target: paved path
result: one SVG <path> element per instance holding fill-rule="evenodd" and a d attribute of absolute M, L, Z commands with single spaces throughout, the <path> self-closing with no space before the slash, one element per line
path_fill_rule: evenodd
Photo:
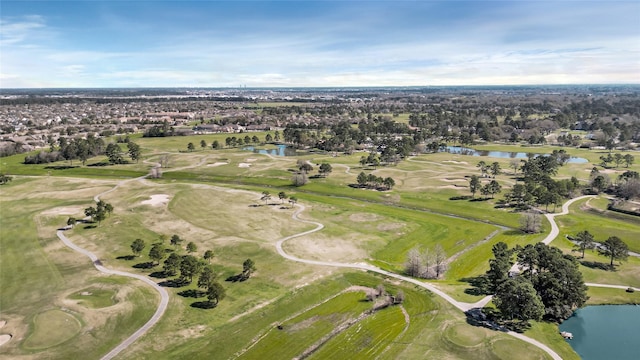
<path fill-rule="evenodd" d="M 545 214 L 545 216 L 549 221 L 552 228 L 550 233 L 541 242 L 547 245 L 553 241 L 557 237 L 559 233 L 559 229 L 555 221 L 555 216 L 567 215 L 569 212 L 569 206 L 575 202 L 583 199 L 596 197 L 593 195 L 585 195 L 583 196 L 577 197 L 569 200 L 562 205 L 562 209 L 561 213 Z"/>
<path fill-rule="evenodd" d="M 601 287 L 606 288 L 623 289 L 625 290 L 631 288 L 635 290 L 633 291 L 640 291 L 640 288 L 622 285 L 600 284 L 602 283 L 586 283 L 584 284 L 590 287 Z"/>
<path fill-rule="evenodd" d="M 104 360 L 108 360 L 113 358 L 122 351 L 143 335 L 160 320 L 166 309 L 168 304 L 169 298 L 167 291 L 151 280 L 147 276 L 143 275 L 108 269 L 103 266 L 96 255 L 76 245 L 67 238 L 62 230 L 58 230 L 57 235 L 64 244 L 75 251 L 80 253 L 90 258 L 97 270 L 103 273 L 113 275 L 123 276 L 137 279 L 142 281 L 153 287 L 161 295 L 161 300 L 153 316 L 139 329 L 100 359 Z"/>
<path fill-rule="evenodd" d="M 486 297 L 475 303 L 469 303 L 459 302 L 431 284 L 420 281 L 416 279 L 383 270 L 372 265 L 364 263 L 342 263 L 312 260 L 302 259 L 291 255 L 285 252 L 282 247 L 283 243 L 291 239 L 307 235 L 323 229 L 324 225 L 318 222 L 300 219 L 298 215 L 306 209 L 303 204 L 295 204 L 298 208 L 292 216 L 293 219 L 305 223 L 316 225 L 314 229 L 282 238 L 276 244 L 277 252 L 284 258 L 294 261 L 312 265 L 359 269 L 375 272 L 386 276 L 391 277 L 420 286 L 432 292 L 441 297 L 458 309 L 464 312 L 476 307 L 482 307 L 490 301 L 492 297 Z M 560 356 L 550 348 L 536 340 L 512 331 L 506 333 L 521 340 L 529 343 L 545 351 L 555 360 L 563 360 Z"/>

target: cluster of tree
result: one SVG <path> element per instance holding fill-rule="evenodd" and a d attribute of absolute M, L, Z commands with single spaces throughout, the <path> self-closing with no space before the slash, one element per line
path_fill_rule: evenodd
<path fill-rule="evenodd" d="M 617 180 L 614 184 L 606 173 L 602 173 L 595 167 L 591 170 L 589 186 L 591 192 L 597 194 L 601 192 L 606 192 L 628 200 L 640 196 L 640 174 L 635 171 L 628 170 L 618 176 Z"/>
<path fill-rule="evenodd" d="M 540 243 L 509 249 L 505 243 L 501 242 L 493 246 L 494 258 L 489 261 L 490 268 L 485 275 L 484 290 L 488 293 L 494 294 L 493 301 L 504 319 L 526 322 L 530 320 L 539 320 L 544 317 L 554 321 L 560 321 L 569 317 L 575 308 L 583 306 L 587 299 L 587 288 L 578 267 L 578 263 L 574 256 L 564 254 L 557 248 Z M 517 256 L 518 267 L 522 269 L 521 275 L 513 276 L 509 272 L 514 263 L 513 255 Z"/>
<path fill-rule="evenodd" d="M 559 166 L 561 166 L 561 153 L 557 153 L 559 157 L 553 156 L 540 156 L 532 158 L 526 161 L 522 161 L 523 165 L 521 166 L 523 183 L 516 183 L 509 192 L 505 193 L 505 201 L 511 205 L 519 209 L 527 209 L 531 206 L 545 205 L 547 211 L 550 204 L 556 206 L 561 203 L 563 199 L 572 197 L 578 189 L 579 183 L 576 177 L 569 179 L 555 180 L 550 177 L 556 174 Z"/>
<path fill-rule="evenodd" d="M 627 168 L 634 163 L 635 159 L 633 155 L 629 154 L 623 155 L 619 153 L 614 153 L 613 155 L 610 153 L 605 156 L 600 156 L 600 160 L 602 161 L 601 165 L 607 169 L 611 163 L 615 163 L 615 167 L 618 168 L 623 162 Z"/>
<path fill-rule="evenodd" d="M 112 205 L 103 201 L 104 200 L 99 200 L 94 207 L 89 207 L 84 210 L 85 216 L 90 217 L 92 222 L 96 222 L 96 221 L 100 224 L 101 221 L 105 219 L 108 215 L 112 213 L 114 209 Z M 74 222 L 75 224 L 75 219 Z"/>
<path fill-rule="evenodd" d="M 258 144 L 262 141 L 256 136 L 251 137 L 247 135 L 243 138 L 234 136 L 225 138 L 225 145 L 228 147 L 235 147 L 254 144 Z"/>
<path fill-rule="evenodd" d="M 190 284 L 197 277 L 197 286 L 204 290 L 200 294 L 206 296 L 210 304 L 214 306 L 220 301 L 225 298 L 226 292 L 224 288 L 217 280 L 217 275 L 211 265 L 211 260 L 215 254 L 210 250 L 205 251 L 201 259 L 193 255 L 198 250 L 196 244 L 192 242 L 188 242 L 186 246 L 187 255 L 181 255 L 175 251 L 170 249 L 166 249 L 162 241 L 153 244 L 149 252 L 149 257 L 153 262 L 153 266 L 159 265 L 164 258 L 163 269 L 166 276 L 175 276 L 179 274 L 179 283 L 184 284 Z M 146 245 L 142 239 L 135 239 L 131 245 L 132 252 L 137 256 L 143 251 Z M 175 247 L 179 247 L 184 240 L 180 238 L 177 234 L 171 236 L 170 243 Z M 243 270 L 243 274 L 247 280 L 255 269 L 254 265 L 248 270 Z M 171 253 L 166 257 L 167 252 Z"/>
<path fill-rule="evenodd" d="M 288 199 L 288 202 L 293 206 L 297 203 L 298 199 L 294 196 L 289 196 L 283 191 L 282 191 L 278 193 L 278 197 L 282 205 L 284 201 Z M 272 197 L 270 192 L 268 191 L 263 191 L 262 194 L 260 201 L 265 201 L 265 205 L 267 205 L 269 201 L 270 201 Z"/>
<path fill-rule="evenodd" d="M 357 177 L 356 181 L 358 186 L 362 188 L 375 189 L 380 191 L 391 190 L 395 185 L 395 180 L 390 177 L 382 178 L 384 177 L 379 177 L 373 174 L 368 174 L 361 172 Z"/>
<path fill-rule="evenodd" d="M 494 179 L 501 173 L 501 167 L 499 163 L 498 162 L 494 162 L 490 164 L 488 164 L 484 161 L 480 161 L 477 165 L 481 172 L 482 177 L 484 177 L 488 176 L 488 173 L 492 175 Z"/>
<path fill-rule="evenodd" d="M 375 309 L 380 309 L 386 307 L 390 305 L 401 304 L 405 301 L 405 295 L 402 290 L 398 290 L 395 296 L 392 295 L 387 292 L 383 284 L 378 284 L 375 289 L 367 288 L 365 297 L 367 301 L 374 301 L 384 296 L 384 300 L 382 303 L 378 302 L 375 307 Z"/>
<path fill-rule="evenodd" d="M 308 173 L 314 169 L 312 164 L 308 161 L 299 158 L 296 165 L 298 169 L 292 177 L 292 184 L 295 186 L 301 186 L 306 184 L 309 180 Z M 332 166 L 328 163 L 321 163 L 318 169 L 318 177 L 325 177 L 332 172 Z"/>
<path fill-rule="evenodd" d="M 155 125 L 149 128 L 143 133 L 143 137 L 163 137 L 174 136 L 177 134 L 173 126 L 170 126 L 168 121 L 165 119 L 162 125 Z"/>
<path fill-rule="evenodd" d="M 501 185 L 495 180 L 495 179 L 484 185 L 482 185 L 480 178 L 476 175 L 472 175 L 469 182 L 470 192 L 472 193 L 472 197 L 475 197 L 475 193 L 479 191 L 485 198 L 490 194 L 492 199 L 496 193 L 500 193 L 502 189 Z"/>
<path fill-rule="evenodd" d="M 614 270 L 614 260 L 624 261 L 628 258 L 629 250 L 628 245 L 617 236 L 611 236 L 605 241 L 601 243 L 596 242 L 593 235 L 586 230 L 584 230 L 577 233 L 573 239 L 576 244 L 576 249 L 582 252 L 582 258 L 586 257 L 584 252 L 588 249 L 598 248 L 599 253 L 610 258 L 610 268 Z"/>
<path fill-rule="evenodd" d="M 57 148 L 54 140 L 50 141 L 50 147 L 49 151 L 41 151 L 34 155 L 29 155 L 25 157 L 24 164 L 34 164 L 49 163 L 63 160 L 67 160 L 73 163 L 73 160 L 80 160 L 84 166 L 87 159 L 103 154 L 105 150 L 105 145 L 103 139 L 90 136 L 86 139 L 80 138 L 68 139 L 64 137 L 59 137 Z"/>
<path fill-rule="evenodd" d="M 410 276 L 414 277 L 430 279 L 438 279 L 444 274 L 447 269 L 447 261 L 446 254 L 440 244 L 437 244 L 432 251 L 426 250 L 422 252 L 416 247 L 412 249 L 407 253 L 405 265 L 405 273 Z"/>
<path fill-rule="evenodd" d="M 8 183 L 12 181 L 13 178 L 11 176 L 4 174 L 0 174 L 0 185 L 3 185 Z"/>

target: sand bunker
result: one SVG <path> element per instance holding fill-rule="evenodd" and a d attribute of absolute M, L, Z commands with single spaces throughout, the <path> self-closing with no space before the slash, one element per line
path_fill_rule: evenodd
<path fill-rule="evenodd" d="M 4 345 L 6 343 L 11 340 L 12 336 L 12 335 L 7 334 L 3 334 L 1 335 L 0 336 L 0 346 Z"/>
<path fill-rule="evenodd" d="M 244 161 L 249 162 L 254 162 L 258 160 L 255 158 L 248 158 Z"/>
<path fill-rule="evenodd" d="M 208 163 L 207 167 L 215 167 L 229 164 L 226 162 L 215 162 L 217 163 L 209 164 Z"/>
<path fill-rule="evenodd" d="M 438 179 L 445 182 L 467 182 L 467 180 L 465 179 L 458 179 L 444 178 L 440 178 L 442 179 Z"/>
<path fill-rule="evenodd" d="M 449 163 L 460 164 L 466 164 L 464 165 L 469 164 L 465 161 L 459 161 L 449 160 L 445 160 L 441 162 L 445 163 Z"/>
<path fill-rule="evenodd" d="M 142 205 L 160 206 L 168 203 L 169 201 L 169 195 L 163 194 L 157 194 L 155 195 L 151 195 L 150 199 L 148 200 L 142 201 Z"/>
<path fill-rule="evenodd" d="M 240 168 L 248 168 L 252 165 L 248 163 L 239 163 L 238 166 Z"/>

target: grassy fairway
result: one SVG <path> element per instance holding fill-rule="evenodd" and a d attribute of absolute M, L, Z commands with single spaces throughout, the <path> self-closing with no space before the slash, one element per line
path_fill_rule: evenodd
<path fill-rule="evenodd" d="M 46 353 L 48 358 L 98 358 L 141 326 L 151 315 L 156 304 L 156 296 L 140 284 L 121 278 L 99 276 L 90 261 L 78 255 L 62 245 L 55 235 L 55 230 L 66 222 L 67 216 L 81 210 L 85 199 L 79 202 L 78 198 L 90 198 L 94 194 L 104 190 L 102 181 L 94 183 L 86 180 L 45 178 L 37 180 L 17 179 L 2 188 L 0 194 L 0 294 L 0 318 L 9 322 L 2 330 L 14 334 L 14 338 L 0 349 L 3 355 L 16 357 L 31 354 L 37 357 Z M 114 290 L 118 304 L 102 311 L 78 304 L 67 296 L 94 286 L 105 286 Z"/>
<path fill-rule="evenodd" d="M 197 282 L 168 290 L 171 296 L 168 312 L 150 332 L 122 354 L 123 359 L 293 358 L 317 346 L 310 358 L 417 359 L 427 358 L 506 359 L 515 354 L 524 359 L 547 358 L 541 350 L 501 333 L 469 325 L 461 312 L 426 290 L 371 274 L 303 264 L 285 260 L 275 251 L 275 243 L 281 238 L 316 227 L 291 219 L 294 210 L 276 198 L 279 191 L 296 196 L 307 209 L 300 217 L 325 224 L 324 230 L 285 242 L 284 250 L 301 258 L 353 263 L 366 262 L 401 274 L 407 253 L 411 248 L 432 249 L 439 244 L 452 259 L 445 277 L 434 284 L 461 301 L 474 302 L 480 298 L 463 293 L 468 286 L 462 279 L 486 272 L 493 244 L 503 240 L 511 247 L 539 242 L 551 228 L 545 222 L 542 234 L 526 235 L 517 230 L 520 214 L 495 208 L 495 201 L 449 200 L 455 196 L 468 195 L 468 175 L 479 174 L 476 163 L 495 159 L 449 154 L 426 154 L 410 158 L 394 166 L 363 169 L 358 162 L 360 155 L 307 154 L 289 158 L 278 158 L 236 149 L 211 150 L 210 142 L 244 134 L 217 134 L 187 137 L 135 139 L 142 147 L 144 159 L 140 163 L 101 168 L 45 169 L 45 165 L 27 166 L 19 164 L 24 156 L 3 158 L 1 170 L 14 174 L 53 175 L 34 179 L 17 177 L 0 191 L 0 281 L 2 317 L 19 326 L 9 329 L 15 337 L 0 350 L 9 356 L 40 355 L 45 351 L 52 358 L 98 358 L 145 322 L 155 308 L 157 298 L 148 288 L 123 278 L 99 276 L 89 262 L 61 245 L 54 232 L 71 216 L 82 218 L 84 208 L 93 204 L 93 196 L 113 187 L 120 180 L 142 175 L 165 154 L 170 160 L 162 179 L 129 181 L 101 198 L 114 205 L 115 212 L 95 228 L 81 224 L 66 233 L 75 243 L 96 253 L 106 267 L 155 276 L 158 282 L 166 281 L 158 266 L 147 268 L 149 247 L 163 236 L 179 235 L 185 242 L 177 247 L 165 243 L 166 251 L 186 255 L 185 243 L 194 241 L 198 258 L 208 249 L 215 253 L 212 264 L 228 295 L 215 309 L 198 309 Z M 569 253 L 573 246 L 562 237 L 588 228 L 600 241 L 617 234 L 634 249 L 640 249 L 636 239 L 640 225 L 636 218 L 605 211 L 606 200 L 598 199 L 573 205 L 571 215 L 558 217 L 562 235 L 552 243 Z M 586 281 L 640 286 L 640 259 L 631 258 L 614 272 L 581 266 Z M 402 290 L 406 297 L 404 304 L 367 314 L 373 304 L 364 301 L 364 292 L 346 291 L 355 285 L 372 288 L 381 283 L 392 295 Z M 314 178 L 305 186 L 294 188 L 290 180 L 298 159 L 331 163 L 334 171 L 326 178 Z M 552 347 L 566 359 L 577 358 L 553 324 L 539 323 L 526 333 Z M 360 171 L 394 179 L 397 184 L 392 191 L 374 191 L 351 187 Z M 638 302 L 637 295 L 614 290 L 590 288 L 591 303 Z M 254 260 L 258 269 L 249 280 L 238 283 L 224 280 L 239 273 L 246 258 Z M 563 166 L 559 175 L 587 179 L 592 163 Z M 496 176 L 506 192 L 514 183 L 507 159 L 496 159 L 507 173 Z M 138 237 L 148 244 L 139 257 L 131 257 L 130 243 Z M 528 148 L 499 146 L 498 150 L 549 153 L 552 147 Z M 55 338 L 46 335 L 61 319 L 68 327 Z M 167 203 L 145 204 L 153 195 L 167 194 Z M 606 262 L 605 258 L 588 251 L 586 262 Z M 599 154 L 572 150 L 572 155 L 598 159 Z M 260 192 L 269 190 L 273 199 L 266 203 L 260 200 Z M 197 147 L 193 153 L 185 152 L 189 141 Z M 70 316 L 77 320 L 77 328 L 67 324 Z M 209 148 L 200 149 L 200 140 L 205 140 Z M 267 133 L 249 133 L 263 139 Z M 406 113 L 397 119 L 406 122 Z"/>

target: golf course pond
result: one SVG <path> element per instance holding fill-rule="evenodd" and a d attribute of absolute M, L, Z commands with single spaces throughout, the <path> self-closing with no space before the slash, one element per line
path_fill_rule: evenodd
<path fill-rule="evenodd" d="M 583 360 L 598 360 L 605 359 L 628 360 L 640 358 L 640 305 L 604 305 L 602 306 L 589 306 L 577 310 L 574 315 L 562 323 L 559 327 L 561 331 L 572 333 L 573 339 L 567 341 Z"/>
<path fill-rule="evenodd" d="M 283 144 L 278 144 L 272 149 L 263 149 L 257 148 L 253 146 L 246 146 L 242 148 L 243 150 L 250 151 L 261 154 L 268 154 L 274 156 L 296 156 L 297 154 L 295 149 Z"/>
<path fill-rule="evenodd" d="M 475 156 L 482 156 L 499 158 L 520 159 L 528 159 L 528 153 L 522 152 L 511 152 L 497 151 L 475 150 L 475 149 L 457 146 L 447 146 L 444 152 L 448 152 L 453 154 L 457 154 Z M 586 163 L 589 161 L 583 158 L 577 157 L 570 157 L 567 163 Z M 540 154 L 533 154 L 536 155 L 542 155 Z"/>

